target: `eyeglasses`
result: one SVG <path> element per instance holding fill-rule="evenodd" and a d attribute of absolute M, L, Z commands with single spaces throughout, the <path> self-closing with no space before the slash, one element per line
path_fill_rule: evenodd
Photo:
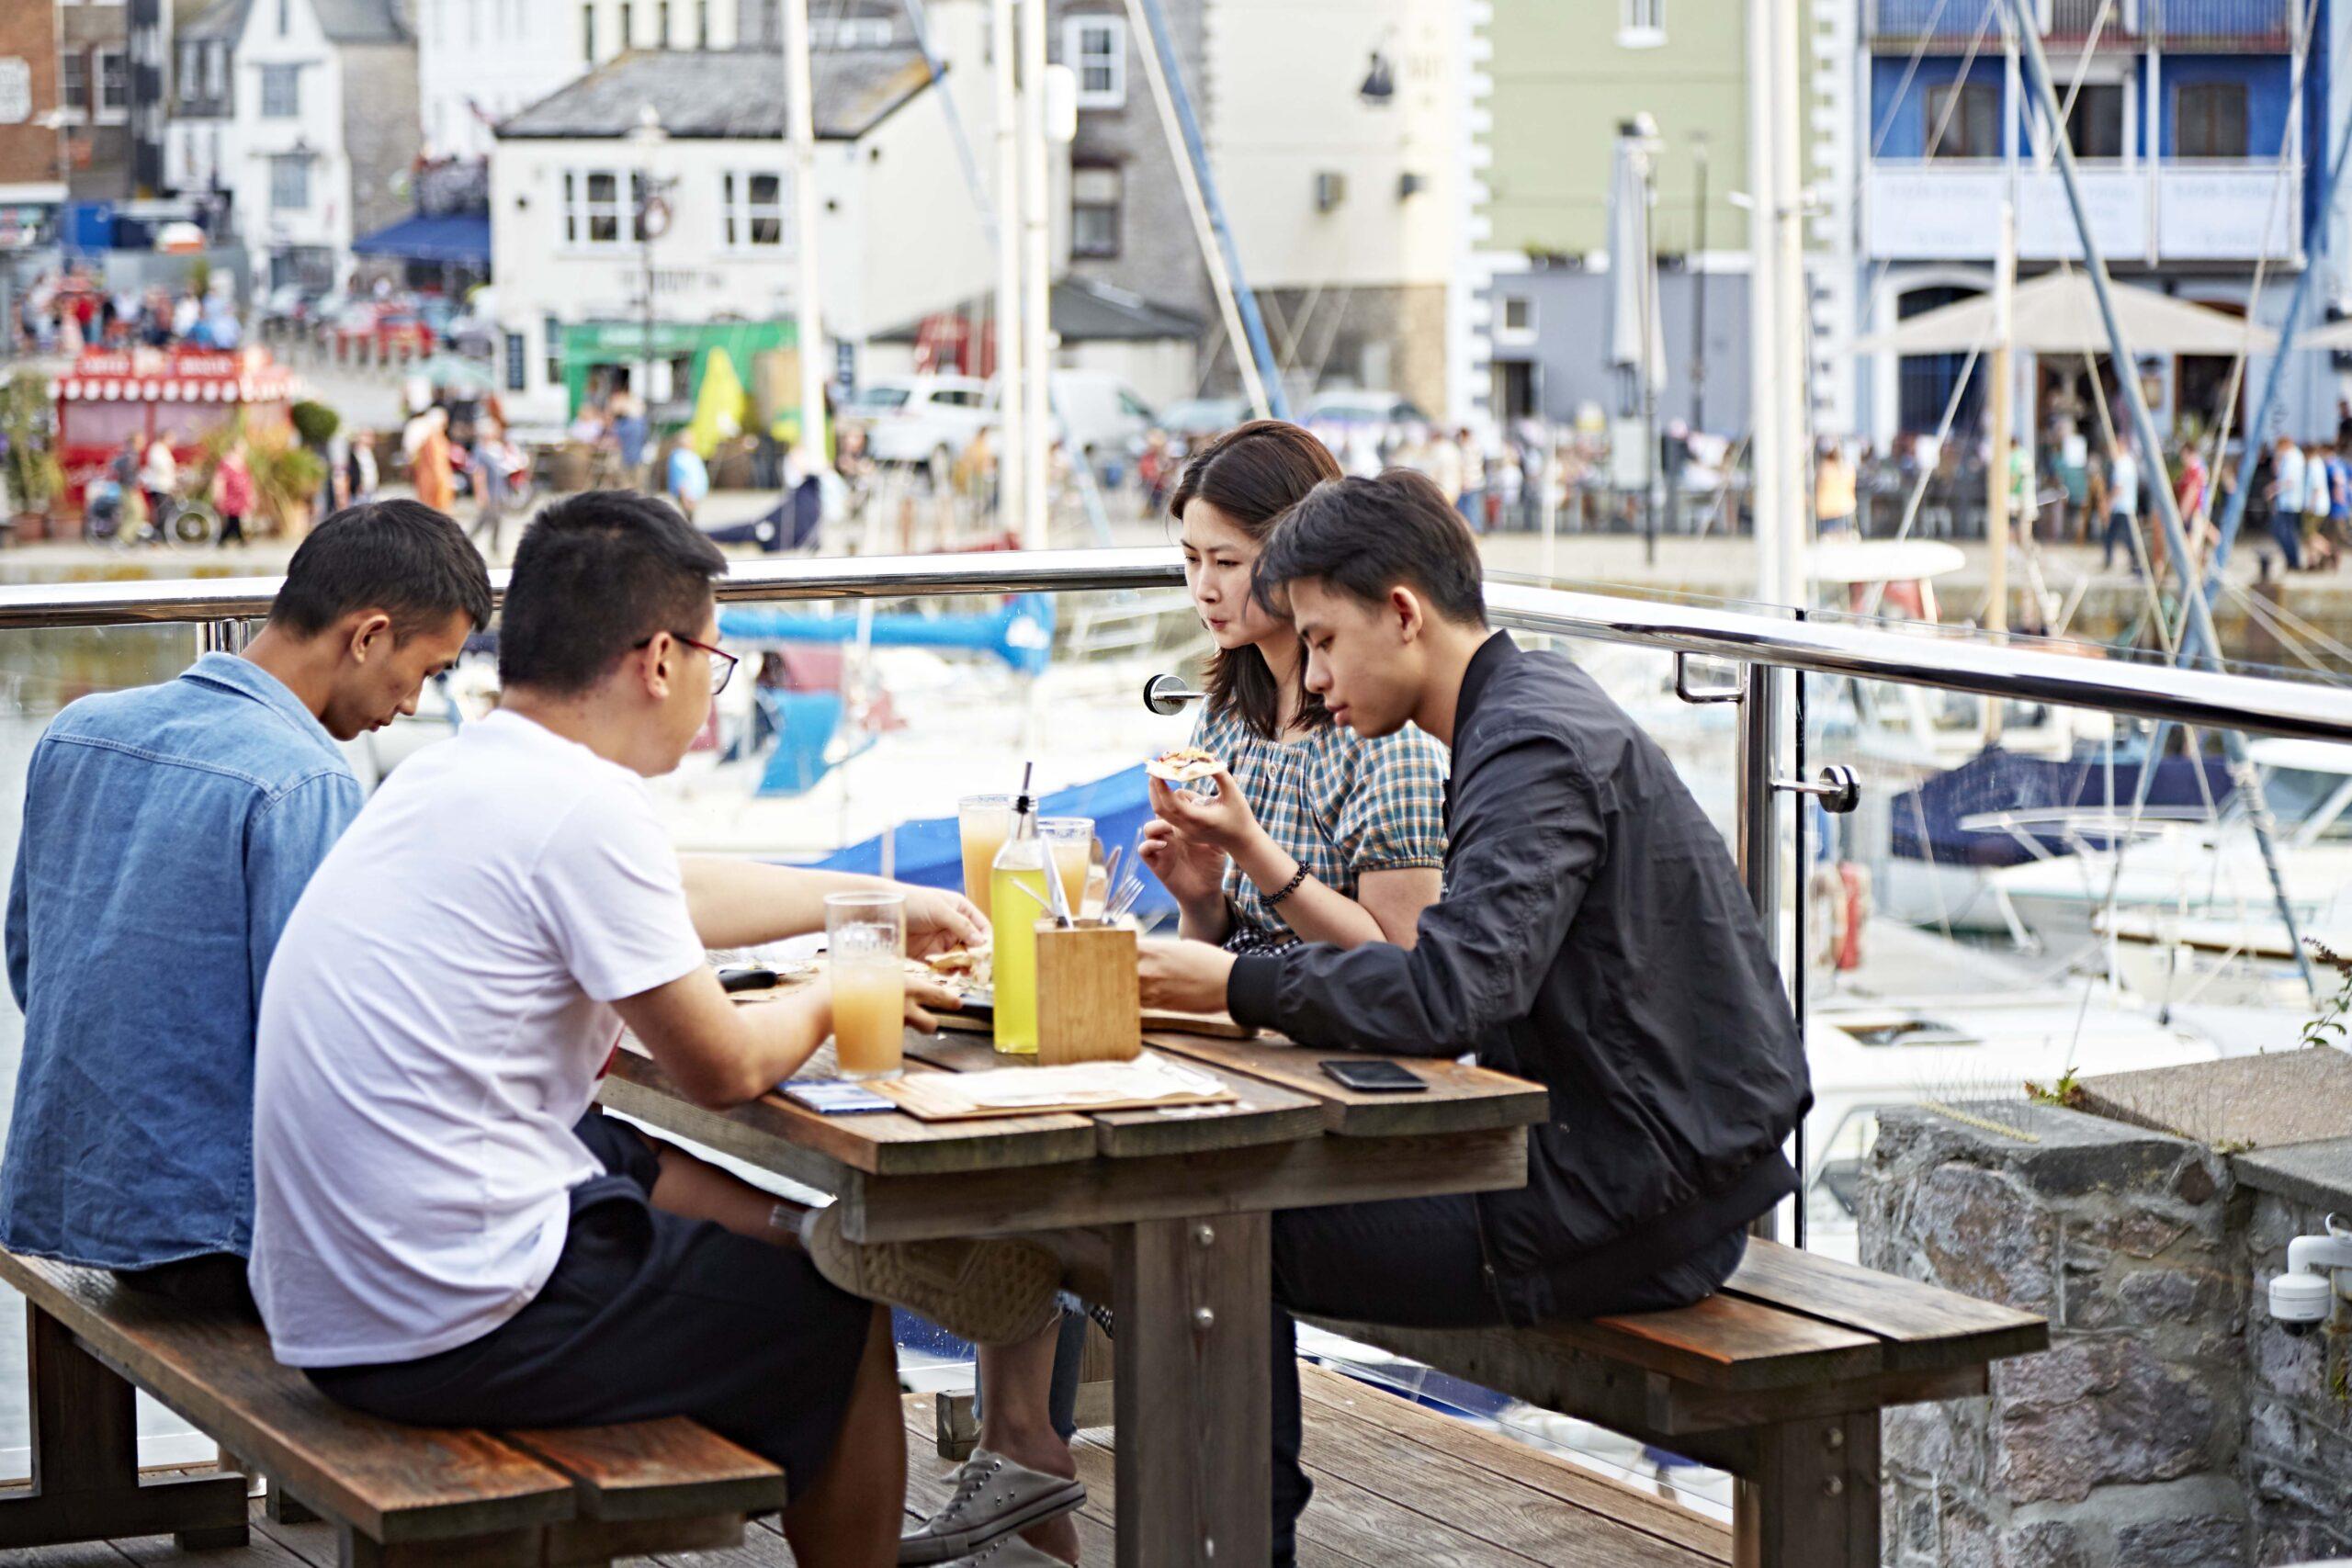
<path fill-rule="evenodd" d="M 671 636 L 683 645 L 705 652 L 711 660 L 711 694 L 715 695 L 724 692 L 740 660 L 739 656 L 691 637 L 672 631 Z M 650 636 L 632 646 L 640 649 L 650 646 L 653 638 Z"/>

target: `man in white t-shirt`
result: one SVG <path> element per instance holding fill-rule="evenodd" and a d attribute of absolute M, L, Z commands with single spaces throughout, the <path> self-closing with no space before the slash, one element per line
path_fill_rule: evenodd
<path fill-rule="evenodd" d="M 428 1424 L 532 1427 L 690 1416 L 781 1464 L 791 1481 L 785 1529 L 802 1563 L 881 1563 L 894 1560 L 903 1501 L 904 1439 L 888 1314 L 839 1286 L 904 1305 L 981 1341 L 1030 1337 L 1051 1316 L 1060 1265 L 1046 1248 L 1018 1242 L 855 1248 L 797 1210 L 592 1109 L 597 1080 L 627 1026 L 686 1096 L 716 1108 L 752 1099 L 797 1070 L 831 1032 L 831 998 L 821 986 L 754 1010 L 732 1007 L 706 961 L 706 948 L 750 946 L 822 927 L 822 896 L 873 881 L 736 862 L 680 861 L 667 842 L 643 782 L 677 765 L 735 660 L 718 649 L 712 582 L 727 570 L 719 551 L 659 499 L 592 491 L 543 512 L 519 545 L 499 636 L 503 707 L 396 772 L 322 863 L 285 928 L 261 1000 L 255 1073 L 254 1292 L 277 1355 L 337 1400 L 384 1416 Z M 983 938 L 985 922 L 956 894 L 908 887 L 906 924 L 918 952 Z M 912 984 L 908 1016 L 921 1027 L 945 993 Z"/>

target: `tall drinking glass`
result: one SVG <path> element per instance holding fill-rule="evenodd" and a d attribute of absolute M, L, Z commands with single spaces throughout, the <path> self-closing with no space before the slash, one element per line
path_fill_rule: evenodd
<path fill-rule="evenodd" d="M 1093 849 L 1095 822 L 1088 818 L 1046 818 L 1039 819 L 1038 836 L 1046 844 L 1065 895 L 1068 910 L 1074 919 L 1080 914 L 1088 884 Z"/>
<path fill-rule="evenodd" d="M 958 820 L 962 857 L 964 894 L 992 922 L 989 884 L 993 861 L 1010 831 L 1013 797 L 1004 795 L 978 795 L 962 797 L 958 803 Z"/>
<path fill-rule="evenodd" d="M 830 981 L 831 991 L 836 1054 L 842 1077 L 851 1079 L 897 1078 L 903 1070 L 905 984 L 905 914 L 903 895 L 878 891 L 832 894 L 825 897 Z"/>

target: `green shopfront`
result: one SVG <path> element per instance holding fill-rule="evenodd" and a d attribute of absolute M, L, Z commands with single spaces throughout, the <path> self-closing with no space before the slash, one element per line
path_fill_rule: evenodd
<path fill-rule="evenodd" d="M 649 352 L 645 322 L 605 321 L 557 326 L 556 352 L 567 397 L 567 417 L 575 417 L 585 404 L 598 403 L 616 389 L 637 387 L 648 357 L 669 367 L 667 396 L 655 412 L 662 423 L 684 423 L 700 395 L 714 350 L 723 350 L 736 377 L 749 394 L 753 417 L 790 417 L 796 406 L 796 324 L 789 321 L 717 322 L 655 321 Z"/>

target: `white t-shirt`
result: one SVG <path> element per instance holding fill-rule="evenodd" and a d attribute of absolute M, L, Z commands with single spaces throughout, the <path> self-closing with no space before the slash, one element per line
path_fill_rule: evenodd
<path fill-rule="evenodd" d="M 390 777 L 325 859 L 289 919 L 267 976 L 260 1011 L 255 1077 L 254 1292 L 281 1362 L 309 1368 L 411 1360 L 475 1340 L 519 1311 L 547 1281 L 566 1239 L 569 1190 L 602 1171 L 570 1129 L 586 1111 L 622 1025 L 610 1003 L 676 979 L 706 961 L 683 895 L 680 869 L 639 777 L 526 718 L 501 711 L 411 760 Z"/>

